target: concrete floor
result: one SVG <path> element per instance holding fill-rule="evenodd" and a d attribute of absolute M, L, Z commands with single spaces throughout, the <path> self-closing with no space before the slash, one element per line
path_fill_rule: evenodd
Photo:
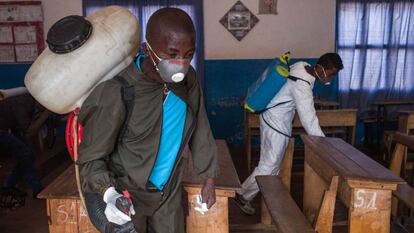
<path fill-rule="evenodd" d="M 12 210 L 4 209 L 0 209 L 0 232 L 5 233 L 28 233 L 26 232 L 35 233 L 47 233 L 48 231 L 47 219 L 46 210 L 46 202 L 43 200 L 37 200 L 30 198 L 26 198 L 26 206 Z"/>
<path fill-rule="evenodd" d="M 0 208 L 0 233 L 48 233 L 48 220 L 46 210 L 46 201 L 38 199 L 32 198 L 32 191 L 24 181 L 19 183 L 18 189 L 25 191 L 27 194 L 25 206 L 12 209 L 8 209 Z M 72 163 L 64 147 L 63 140 L 58 140 L 52 149 L 45 148 L 41 153 L 39 149 L 35 149 L 37 174 L 41 177 L 42 184 L 46 186 L 62 172 L 66 168 Z M 2 165 L 0 169 L 0 181 L 3 181 L 5 177 L 9 174 L 14 161 L 12 157 L 5 156 L 0 158 L 0 164 Z"/>

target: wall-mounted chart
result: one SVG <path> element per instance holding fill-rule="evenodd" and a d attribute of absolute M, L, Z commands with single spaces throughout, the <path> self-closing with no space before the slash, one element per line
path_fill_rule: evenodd
<path fill-rule="evenodd" d="M 0 2 L 0 63 L 32 63 L 44 49 L 43 28 L 43 19 L 42 6 L 40 1 L 11 1 L 7 2 Z"/>

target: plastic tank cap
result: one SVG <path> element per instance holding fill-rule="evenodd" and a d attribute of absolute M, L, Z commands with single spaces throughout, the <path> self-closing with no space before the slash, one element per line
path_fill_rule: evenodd
<path fill-rule="evenodd" d="M 55 53 L 60 54 L 68 53 L 82 46 L 88 39 L 92 33 L 92 24 L 82 16 L 72 15 L 63 18 L 55 23 L 50 29 L 47 34 L 47 39 L 46 41 L 50 50 Z"/>

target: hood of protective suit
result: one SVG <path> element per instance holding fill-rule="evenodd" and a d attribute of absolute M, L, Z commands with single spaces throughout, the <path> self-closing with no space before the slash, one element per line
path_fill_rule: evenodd
<path fill-rule="evenodd" d="M 81 16 L 71 16 L 63 18 L 52 26 L 48 33 L 48 43 L 49 47 L 44 50 L 31 67 L 25 77 L 26 87 L 36 100 L 51 111 L 62 114 L 69 112 L 80 106 L 97 84 L 112 78 L 131 63 L 138 52 L 140 44 L 140 28 L 137 19 L 128 9 L 117 6 L 111 6 L 100 9 L 86 18 L 87 23 Z M 73 29 L 78 29 L 73 24 L 73 19 L 81 21 L 85 29 L 79 31 L 79 36 L 73 36 Z M 66 28 L 70 38 L 64 38 L 63 33 Z"/>
<path fill-rule="evenodd" d="M 307 72 L 305 68 L 306 66 L 310 66 L 310 64 L 306 62 L 300 61 L 301 62 L 297 62 L 290 66 L 290 74 L 291 76 L 300 77 L 300 78 L 305 80 L 308 81 L 312 89 L 313 89 L 315 81 L 315 77 L 314 77 Z"/>

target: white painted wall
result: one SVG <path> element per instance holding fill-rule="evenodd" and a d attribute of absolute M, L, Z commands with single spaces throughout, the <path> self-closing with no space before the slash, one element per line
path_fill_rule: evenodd
<path fill-rule="evenodd" d="M 278 0 L 278 15 L 256 15 L 260 20 L 256 26 L 239 42 L 218 22 L 237 0 L 204 0 L 204 17 L 205 55 L 206 59 L 241 59 L 272 58 L 288 50 L 292 51 L 292 57 L 311 58 L 318 57 L 322 54 L 334 50 L 335 26 L 335 0 Z M 44 23 L 45 35 L 54 22 L 63 17 L 72 14 L 82 15 L 82 0 L 42 0 L 44 19 Z M 258 14 L 258 0 L 241 0 L 254 14 Z"/>
<path fill-rule="evenodd" d="M 42 0 L 44 19 L 44 30 L 46 34 L 47 32 L 52 25 L 57 21 L 62 18 L 69 15 L 82 15 L 82 0 Z"/>
<path fill-rule="evenodd" d="M 44 37 L 45 41 L 47 32 L 52 25 L 57 21 L 62 18 L 69 15 L 82 15 L 82 0 L 41 0 L 42 4 L 44 20 Z M 0 2 L 6 2 L 11 0 L 0 0 Z M 27 1 L 29 0 L 16 0 L 18 1 Z"/>
<path fill-rule="evenodd" d="M 253 13 L 259 18 L 259 22 L 240 42 L 231 35 L 219 22 L 219 21 L 234 4 L 237 0 L 204 0 L 204 33 L 205 55 L 206 59 L 240 59 L 273 58 L 288 50 L 292 52 L 292 57 L 311 58 L 317 57 L 326 52 L 330 52 L 334 50 L 335 31 L 335 18 L 336 10 L 335 1 L 331 0 L 278 0 L 278 15 L 258 15 L 258 0 L 242 0 L 243 4 Z"/>

